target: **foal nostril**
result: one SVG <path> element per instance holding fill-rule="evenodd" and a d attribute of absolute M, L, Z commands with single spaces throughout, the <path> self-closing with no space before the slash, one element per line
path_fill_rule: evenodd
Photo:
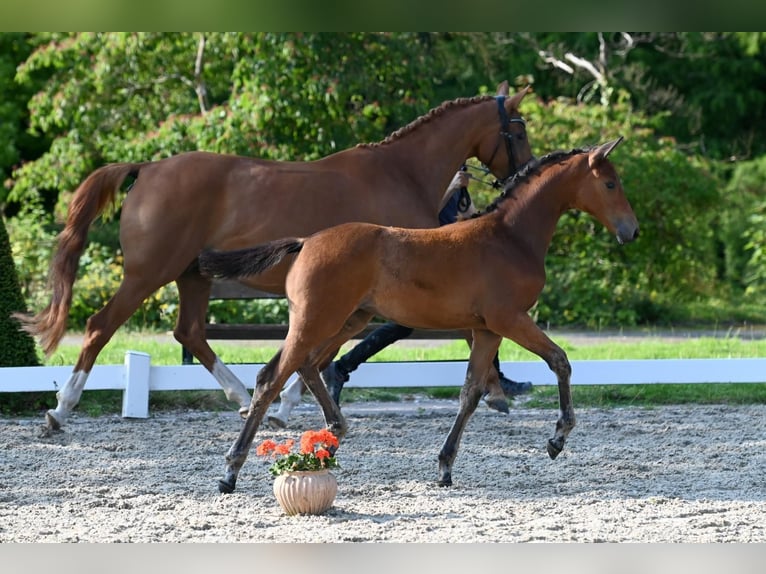
<path fill-rule="evenodd" d="M 635 240 L 639 237 L 639 229 L 637 226 L 634 232 L 633 237 L 632 239 Z"/>

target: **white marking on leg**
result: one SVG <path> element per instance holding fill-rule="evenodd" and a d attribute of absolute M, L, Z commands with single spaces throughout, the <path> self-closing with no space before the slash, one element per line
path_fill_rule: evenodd
<path fill-rule="evenodd" d="M 223 362 L 216 356 L 211 373 L 223 389 L 226 397 L 230 400 L 237 403 L 243 408 L 247 409 L 251 401 L 251 397 L 245 386 Z"/>
<path fill-rule="evenodd" d="M 47 415 L 52 426 L 57 428 L 64 424 L 72 411 L 78 404 L 90 372 L 82 371 L 74 371 L 66 383 L 56 394 L 58 402 L 56 408 L 48 411 Z M 49 419 L 54 418 L 55 422 Z"/>
<path fill-rule="evenodd" d="M 278 410 L 274 417 L 279 419 L 286 425 L 292 411 L 301 401 L 302 380 L 297 374 L 289 380 L 280 394 L 280 405 Z"/>

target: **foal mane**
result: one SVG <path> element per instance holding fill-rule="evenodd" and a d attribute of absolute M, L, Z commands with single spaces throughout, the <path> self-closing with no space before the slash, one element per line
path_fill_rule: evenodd
<path fill-rule="evenodd" d="M 496 210 L 503 201 L 510 197 L 513 197 L 515 190 L 529 181 L 531 177 L 540 173 L 550 166 L 564 161 L 576 155 L 589 152 L 597 146 L 590 146 L 583 148 L 575 148 L 569 151 L 558 150 L 549 153 L 539 158 L 534 158 L 520 170 L 514 174 L 504 187 L 502 192 L 483 210 L 478 212 L 472 216 L 473 218 L 481 216 Z"/>
<path fill-rule="evenodd" d="M 466 107 L 473 104 L 494 99 L 494 96 L 486 95 L 481 96 L 466 97 L 444 102 L 437 107 L 432 109 L 424 115 L 419 117 L 403 127 L 393 132 L 383 140 L 379 142 L 357 144 L 356 148 L 375 148 L 384 145 L 390 144 L 404 137 L 419 128 L 425 124 L 455 108 L 462 107 Z"/>

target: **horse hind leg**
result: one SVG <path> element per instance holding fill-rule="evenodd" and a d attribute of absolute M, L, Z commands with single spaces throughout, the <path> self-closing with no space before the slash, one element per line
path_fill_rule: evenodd
<path fill-rule="evenodd" d="M 475 331 L 464 385 L 461 389 L 459 411 L 439 454 L 439 473 L 438 486 L 452 486 L 452 470 L 463 432 L 468 421 L 478 405 L 486 385 L 487 378 L 492 367 L 492 360 L 502 340 L 500 336 L 488 331 Z"/>
<path fill-rule="evenodd" d="M 217 381 L 222 388 L 227 399 L 238 404 L 240 415 L 246 418 L 251 398 L 244 383 L 222 362 L 205 339 L 205 326 L 211 286 L 211 281 L 200 274 L 194 269 L 190 268 L 176 279 L 179 295 L 179 310 L 174 332 L 174 336 L 178 342 L 192 353 Z"/>
<path fill-rule="evenodd" d="M 279 429 L 287 428 L 288 420 L 293 409 L 300 403 L 304 388 L 303 380 L 301 376 L 296 376 L 289 380 L 282 391 L 279 395 L 280 399 L 279 407 L 276 413 L 267 417 L 267 421 L 272 428 Z"/>
<path fill-rule="evenodd" d="M 109 341 L 116 331 L 136 310 L 153 289 L 142 282 L 126 277 L 117 291 L 104 307 L 88 319 L 81 349 L 70 378 L 56 394 L 57 407 L 46 412 L 46 427 L 44 435 L 60 430 L 73 410 L 79 402 L 88 377 L 97 358 L 103 348 Z"/>

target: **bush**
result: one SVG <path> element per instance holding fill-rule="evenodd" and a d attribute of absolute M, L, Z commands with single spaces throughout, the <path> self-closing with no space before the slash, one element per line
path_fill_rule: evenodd
<path fill-rule="evenodd" d="M 14 312 L 24 312 L 26 309 L 18 282 L 15 266 L 12 256 L 8 234 L 5 225 L 4 218 L 0 215 L 0 367 L 17 366 L 35 366 L 39 364 L 34 341 L 29 335 L 19 329 L 19 325 L 10 315 Z"/>

